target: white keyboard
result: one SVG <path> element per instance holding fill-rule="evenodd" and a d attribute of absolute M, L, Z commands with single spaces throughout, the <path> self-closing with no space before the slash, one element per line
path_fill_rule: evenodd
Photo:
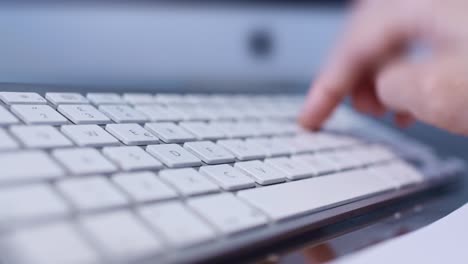
<path fill-rule="evenodd" d="M 226 240 L 247 231 L 265 228 L 289 219 L 316 212 L 383 193 L 391 192 L 424 182 L 426 177 L 382 144 L 373 144 L 353 137 L 327 132 L 310 133 L 302 130 L 295 121 L 302 100 L 301 96 L 204 95 L 91 93 L 84 95 L 76 93 L 62 93 L 0 92 L 0 223 L 2 248 L 8 248 L 8 263 L 111 263 L 131 261 L 157 255 L 161 263 L 190 248 Z"/>

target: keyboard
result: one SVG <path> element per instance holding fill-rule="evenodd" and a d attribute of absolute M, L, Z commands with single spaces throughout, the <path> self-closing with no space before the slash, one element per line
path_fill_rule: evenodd
<path fill-rule="evenodd" d="M 374 197 L 399 194 L 404 190 L 416 189 L 438 179 L 445 179 L 449 166 L 436 157 L 429 148 L 341 108 L 322 132 L 306 132 L 295 123 L 303 97 L 299 95 L 269 95 L 110 93 L 66 93 L 0 92 L 0 249 L 4 263 L 177 263 L 190 262 L 266 239 L 287 231 L 282 225 L 307 216 L 312 216 Z M 417 168 L 413 164 L 412 159 L 420 160 Z M 424 172 L 423 164 L 433 169 Z"/>

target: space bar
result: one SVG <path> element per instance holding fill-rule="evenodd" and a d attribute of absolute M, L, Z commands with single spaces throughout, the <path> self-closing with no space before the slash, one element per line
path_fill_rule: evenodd
<path fill-rule="evenodd" d="M 237 195 L 249 203 L 265 212 L 274 220 L 279 220 L 327 208 L 359 199 L 392 189 L 394 188 L 390 183 L 377 175 L 364 171 L 352 171 L 313 178 L 254 189 L 240 191 Z"/>

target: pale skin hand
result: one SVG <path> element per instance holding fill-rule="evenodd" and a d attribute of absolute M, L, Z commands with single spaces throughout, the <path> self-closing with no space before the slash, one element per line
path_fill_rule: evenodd
<path fill-rule="evenodd" d="M 362 0 L 357 2 L 345 33 L 329 60 L 312 86 L 301 114 L 300 121 L 303 126 L 310 129 L 318 129 L 347 94 L 352 97 L 354 107 L 361 112 L 377 115 L 390 111 L 396 112 L 395 121 L 404 126 L 416 119 L 455 133 L 468 135 L 468 0 Z M 410 60 L 404 52 L 410 43 L 416 41 L 423 42 L 432 48 L 431 56 L 421 61 Z"/>

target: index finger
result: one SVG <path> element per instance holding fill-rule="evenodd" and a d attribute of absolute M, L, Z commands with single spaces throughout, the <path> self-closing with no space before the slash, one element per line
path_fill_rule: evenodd
<path fill-rule="evenodd" d="M 335 50 L 327 65 L 310 88 L 300 119 L 303 126 L 310 129 L 319 128 L 336 107 L 351 90 L 358 89 L 360 81 L 367 78 L 383 60 L 405 41 L 412 30 L 408 20 L 399 17 L 402 13 L 397 11 L 398 5 L 393 1 L 373 1 L 373 5 L 366 2 L 355 11 L 349 28 L 342 40 Z"/>

